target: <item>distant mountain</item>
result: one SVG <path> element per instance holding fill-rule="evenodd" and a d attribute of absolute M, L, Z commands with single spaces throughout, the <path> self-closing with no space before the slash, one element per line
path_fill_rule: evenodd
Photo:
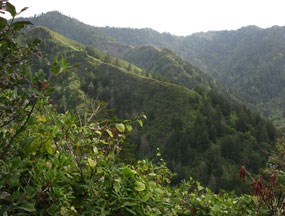
<path fill-rule="evenodd" d="M 265 116 L 269 117 L 280 127 L 284 127 L 284 117 L 285 99 L 283 96 L 285 92 L 285 27 L 274 27 L 266 29 L 261 29 L 254 26 L 250 26 L 234 31 L 228 31 L 200 34 L 189 36 L 188 41 L 185 45 L 190 52 L 184 56 L 188 59 L 200 59 L 196 63 L 201 66 L 204 65 L 204 69 L 211 75 L 219 80 L 230 89 L 244 101 L 263 112 Z"/>
<path fill-rule="evenodd" d="M 90 98 L 103 100 L 109 102 L 109 108 L 114 109 L 116 115 L 123 119 L 131 118 L 143 111 L 148 118 L 142 130 L 135 129 L 128 145 L 122 147 L 130 152 L 128 157 L 153 158 L 158 146 L 163 156 L 171 169 L 178 173 L 178 180 L 192 176 L 215 190 L 221 188 L 230 189 L 237 188 L 239 180 L 236 176 L 240 165 L 244 164 L 256 173 L 265 164 L 266 156 L 263 152 L 272 149 L 272 142 L 277 134 L 273 125 L 248 109 L 244 105 L 240 105 L 217 94 L 214 89 L 207 89 L 202 86 L 194 90 L 166 81 L 161 81 L 146 74 L 144 70 L 127 62 L 100 52 L 94 49 L 70 40 L 57 33 L 51 31 L 45 28 L 34 28 L 29 33 L 29 37 L 39 37 L 42 41 L 40 49 L 44 50 L 42 61 L 34 61 L 34 68 L 43 68 L 44 72 L 49 73 L 47 66 L 53 57 L 57 55 L 63 56 L 71 63 L 79 65 L 59 80 L 55 85 L 54 98 L 60 110 L 77 109 L 80 113 L 84 112 L 84 105 Z M 179 59 L 170 59 L 169 64 L 173 64 L 172 68 L 183 69 L 188 64 Z M 165 53 L 165 58 L 172 56 L 171 52 L 157 49 L 159 53 Z M 149 49 L 149 47 L 141 47 L 140 49 Z M 157 65 L 153 61 L 150 65 Z"/>
<path fill-rule="evenodd" d="M 57 12 L 50 12 L 34 18 L 31 21 L 36 25 L 43 25 L 67 37 L 89 46 L 92 46 L 116 56 L 138 63 L 130 53 L 142 51 L 142 48 L 135 48 L 138 46 L 154 46 L 160 48 L 166 48 L 171 50 L 220 82 L 233 94 L 242 101 L 261 112 L 267 117 L 273 120 L 276 125 L 281 128 L 285 125 L 285 115 L 284 111 L 285 105 L 285 99 L 283 96 L 285 92 L 285 46 L 284 42 L 285 32 L 285 27 L 279 27 L 275 26 L 267 29 L 262 29 L 255 26 L 248 26 L 235 31 L 222 31 L 216 32 L 198 33 L 185 37 L 179 37 L 164 33 L 159 33 L 151 29 L 138 29 L 99 27 L 101 28 L 89 26 L 69 17 L 64 16 Z"/>
<path fill-rule="evenodd" d="M 98 27 L 94 27 L 83 23 L 77 20 L 64 15 L 56 11 L 52 11 L 41 15 L 29 18 L 19 18 L 22 19 L 28 19 L 32 21 L 35 26 L 44 26 L 67 37 L 71 39 L 79 42 L 86 45 L 95 47 L 103 51 L 109 51 L 113 54 L 118 52 L 117 48 L 125 49 L 129 48 L 133 45 L 135 46 L 142 45 L 155 46 L 165 48 L 170 48 L 169 45 L 170 44 L 176 43 L 178 37 L 172 36 L 171 34 L 165 33 L 162 34 L 158 32 L 151 29 L 140 29 L 118 28 L 105 27 L 105 28 Z M 119 50 L 120 52 L 123 50 Z"/>
<path fill-rule="evenodd" d="M 200 86 L 210 89 L 215 85 L 212 79 L 207 75 L 189 63 L 184 61 L 169 49 L 158 49 L 150 45 L 160 42 L 161 41 L 167 44 L 167 37 L 171 42 L 175 37 L 169 34 L 162 34 L 150 29 L 136 29 L 130 30 L 126 29 L 122 29 L 122 33 L 126 31 L 131 33 L 139 31 L 142 35 L 133 34 L 134 38 L 132 39 L 134 43 L 143 39 L 145 43 L 152 38 L 155 41 L 148 43 L 148 46 L 135 47 L 124 43 L 119 43 L 112 36 L 108 35 L 108 31 L 113 32 L 112 28 L 102 28 L 92 27 L 79 22 L 78 20 L 70 18 L 59 13 L 60 12 L 53 11 L 31 19 L 35 26 L 45 26 L 73 40 L 81 43 L 87 46 L 89 52 L 91 47 L 94 47 L 104 52 L 125 60 L 141 68 L 145 71 L 145 75 L 166 81 L 182 85 L 189 88 L 192 88 Z M 158 38 L 161 34 L 161 40 Z M 124 39 L 124 33 L 122 36 Z"/>
<path fill-rule="evenodd" d="M 129 62 L 140 67 L 149 72 L 153 76 L 164 80 L 170 82 L 182 85 L 190 89 L 197 87 L 203 87 L 206 89 L 212 89 L 215 85 L 213 81 L 210 77 L 188 62 L 184 61 L 168 49 L 162 49 L 156 48 L 152 46 L 141 46 L 134 48 L 130 49 L 129 51 L 119 55 L 120 57 Z"/>
<path fill-rule="evenodd" d="M 285 27 L 280 27 L 276 26 L 266 29 L 262 29 L 255 26 L 248 26 L 235 31 L 227 31 L 200 33 L 194 34 L 187 37 L 176 37 L 172 36 L 170 40 L 166 40 L 158 43 L 149 37 L 144 37 L 150 39 L 148 43 L 161 47 L 166 47 L 172 50 L 177 54 L 188 60 L 220 82 L 238 98 L 252 107 L 256 108 L 266 116 L 273 120 L 278 127 L 284 127 L 285 123 L 284 112 L 285 104 L 285 100 L 283 96 L 285 92 L 285 46 L 284 42 L 285 36 Z M 130 30 L 129 36 L 119 37 L 120 33 L 124 35 L 121 29 L 111 29 L 100 29 L 121 43 L 135 45 L 141 45 L 146 40 L 135 40 L 135 30 Z"/>

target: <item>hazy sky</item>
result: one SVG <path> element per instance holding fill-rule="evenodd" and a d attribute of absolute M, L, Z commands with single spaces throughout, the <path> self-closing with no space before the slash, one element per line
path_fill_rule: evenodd
<path fill-rule="evenodd" d="M 274 25 L 285 26 L 285 0 L 82 0 L 78 1 L 72 0 L 9 0 L 14 4 L 18 10 L 25 6 L 31 7 L 21 15 L 25 16 L 31 16 L 53 10 L 59 11 L 66 15 L 76 18 L 82 22 L 96 26 L 105 26 L 142 28 L 149 27 L 161 32 L 168 32 L 177 35 L 188 35 L 195 32 L 214 30 L 230 30 L 249 25 L 256 25 L 263 28 L 270 27 Z"/>

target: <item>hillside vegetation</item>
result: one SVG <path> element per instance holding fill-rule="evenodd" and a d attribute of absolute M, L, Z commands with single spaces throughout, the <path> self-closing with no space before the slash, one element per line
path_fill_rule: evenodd
<path fill-rule="evenodd" d="M 26 35 L 21 31 L 32 24 L 28 21 L 18 21 L 13 19 L 26 8 L 17 13 L 15 7 L 7 1 L 0 1 L 0 13 L 6 13 L 13 17 L 11 21 L 0 17 L 0 116 L 0 215 L 7 215 L 255 215 L 275 215 L 284 213 L 284 139 L 280 139 L 270 156 L 262 176 L 256 178 L 250 171 L 256 171 L 267 160 L 262 154 L 272 148 L 275 130 L 272 124 L 246 108 L 217 94 L 214 87 L 207 88 L 208 81 L 196 79 L 194 85 L 201 84 L 191 89 L 176 83 L 159 80 L 139 67 L 66 38 L 44 27 L 30 29 Z M 253 188 L 253 195 L 238 195 L 221 190 L 222 187 L 235 188 L 238 184 L 238 177 L 234 178 L 238 162 L 246 165 L 239 168 L 239 179 L 248 190 L 252 191 L 249 186 Z M 216 194 L 187 175 L 200 175 L 202 181 L 220 193 Z M 178 171 L 178 178 L 188 177 L 179 183 L 161 156 L 167 159 L 169 166 Z M 167 51 L 166 57 L 174 56 L 168 50 L 161 50 L 162 58 Z M 183 69 L 187 63 L 177 59 L 171 63 L 180 62 Z M 144 160 L 134 158 L 134 151 Z M 147 115 L 139 113 L 144 109 Z"/>
<path fill-rule="evenodd" d="M 51 61 L 48 56 L 63 55 L 70 62 L 78 64 L 70 76 L 62 78 L 56 86 L 57 91 L 54 95 L 54 99 L 60 104 L 62 110 L 77 108 L 79 111 L 87 98 L 97 99 L 108 102 L 109 108 L 114 110 L 114 114 L 123 119 L 129 119 L 144 112 L 148 118 L 142 131 L 136 129 L 129 141 L 136 145 L 128 145 L 130 154 L 139 158 L 153 158 L 158 147 L 164 156 L 169 167 L 178 174 L 177 181 L 192 176 L 215 190 L 220 188 L 231 189 L 236 188 L 239 182 L 236 176 L 239 165 L 244 164 L 256 172 L 265 165 L 267 156 L 263 154 L 264 150 L 269 150 L 276 135 L 273 125 L 248 109 L 244 105 L 239 105 L 219 95 L 212 89 L 199 88 L 191 90 L 185 87 L 137 74 L 137 70 L 133 71 L 133 66 L 126 68 L 120 68 L 120 60 L 115 58 L 111 61 L 105 61 L 87 54 L 86 50 L 79 46 L 75 49 L 72 40 L 69 46 L 62 42 L 62 37 L 44 28 L 36 28 L 29 32 L 29 37 L 37 37 L 42 39 L 41 48 L 48 59 L 44 59 L 40 65 L 34 64 L 38 67 L 47 68 L 46 64 Z M 181 61 L 181 68 L 188 64 Z"/>
<path fill-rule="evenodd" d="M 131 49 L 128 52 L 118 55 L 122 58 L 133 64 L 138 66 L 142 68 L 157 79 L 161 79 L 167 82 L 171 82 L 180 85 L 182 85 L 190 89 L 201 87 L 207 89 L 211 89 L 215 86 L 212 79 L 202 72 L 197 68 L 193 66 L 189 63 L 183 60 L 177 56 L 171 51 L 167 49 L 160 49 L 150 46 L 143 46 Z"/>
<path fill-rule="evenodd" d="M 64 16 L 56 12 L 51 12 L 35 18 L 32 21 L 37 25 L 44 25 L 70 38 L 78 41 L 84 44 L 88 44 L 108 53 L 121 57 L 126 53 L 134 46 L 155 46 L 161 48 L 168 48 L 184 59 L 189 61 L 207 73 L 213 78 L 221 83 L 226 87 L 224 91 L 228 91 L 244 103 L 256 109 L 274 122 L 277 127 L 282 128 L 285 122 L 283 112 L 285 103 L 283 95 L 284 91 L 284 42 L 284 28 L 276 26 L 264 30 L 254 26 L 245 27 L 235 31 L 227 31 L 198 33 L 185 37 L 179 37 L 164 33 L 161 34 L 155 31 L 150 29 L 102 28 L 88 26 L 70 18 Z"/>

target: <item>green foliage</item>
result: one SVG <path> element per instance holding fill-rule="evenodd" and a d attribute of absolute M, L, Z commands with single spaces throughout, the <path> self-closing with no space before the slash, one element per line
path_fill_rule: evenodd
<path fill-rule="evenodd" d="M 42 56 L 47 56 L 40 62 L 36 60 L 34 64 L 36 68 L 42 68 L 48 73 L 49 69 L 48 64 L 56 54 L 61 54 L 70 62 L 76 62 L 80 67 L 73 68 L 71 73 L 64 75 L 54 83 L 55 90 L 52 96 L 61 112 L 69 110 L 73 113 L 82 113 L 86 104 L 90 104 L 90 99 L 97 101 L 108 101 L 108 108 L 113 109 L 115 114 L 122 119 L 131 119 L 143 112 L 149 117 L 142 130 L 134 126 L 133 132 L 129 137 L 125 149 L 128 149 L 128 157 L 132 162 L 135 158 L 154 158 L 156 147 L 160 147 L 162 153 L 165 157 L 167 163 L 171 170 L 177 172 L 178 176 L 175 181 L 178 182 L 191 176 L 197 179 L 201 179 L 202 183 L 217 191 L 221 188 L 228 189 L 238 188 L 239 182 L 235 176 L 241 162 L 256 172 L 265 164 L 267 156 L 262 152 L 272 147 L 271 143 L 275 137 L 275 128 L 245 107 L 230 101 L 226 98 L 219 95 L 216 91 L 196 86 L 192 91 L 179 85 L 140 76 L 131 71 L 127 71 L 123 68 L 116 66 L 116 60 L 109 55 L 110 61 L 106 64 L 103 59 L 96 59 L 90 56 L 83 50 L 74 46 L 66 46 L 68 39 L 59 38 L 49 30 L 41 28 L 36 28 L 28 33 L 28 37 L 37 36 L 42 39 L 41 48 L 43 52 Z M 167 51 L 161 51 L 166 59 L 174 57 Z M 177 65 L 181 64 L 186 67 L 183 61 L 179 58 L 174 61 Z M 269 136 L 260 137 L 259 131 L 265 132 Z M 254 163 L 249 159 L 254 157 Z M 216 161 L 215 168 L 212 161 Z M 212 158 L 213 153 L 217 158 Z M 122 158 L 123 162 L 128 159 Z M 144 122 L 138 121 L 140 125 Z M 227 139 L 232 141 L 227 143 Z M 100 104 L 101 108 L 105 106 Z"/>
<path fill-rule="evenodd" d="M 184 61 L 168 49 L 158 49 L 154 47 L 148 46 L 143 46 L 131 49 L 128 52 L 119 54 L 120 57 L 130 62 L 135 65 L 139 66 L 150 73 L 152 77 L 157 78 L 159 77 L 165 81 L 181 85 L 191 89 L 198 86 L 202 87 L 206 89 L 211 89 L 214 85 L 211 79 L 204 74 L 197 68 L 196 68 L 189 63 Z"/>
<path fill-rule="evenodd" d="M 16 42 L 18 29 L 10 26 L 23 26 L 27 24 L 15 24 L 2 21 L 3 25 L 0 43 L 8 46 L 0 46 L 6 53 L 1 58 L 5 64 L 1 64 L 1 90 L 0 94 L 2 110 L 1 108 L 0 147 L 0 214 L 5 215 L 254 215 L 259 200 L 247 195 L 237 197 L 233 194 L 225 193 L 215 194 L 191 178 L 173 187 L 172 183 L 173 173 L 166 167 L 166 163 L 160 158 L 160 152 L 156 152 L 158 162 L 151 162 L 147 160 L 140 160 L 131 165 L 119 162 L 118 157 L 129 133 L 135 130 L 135 123 L 142 127 L 147 115 L 136 116 L 133 121 L 129 120 L 121 121 L 99 115 L 100 103 L 95 104 L 86 112 L 77 116 L 67 112 L 58 113 L 57 101 L 51 100 L 49 94 L 53 91 L 54 78 L 58 75 L 69 78 L 64 72 L 70 68 L 66 60 L 62 58 L 56 57 L 47 70 L 31 71 L 29 64 L 34 61 L 29 58 L 29 54 L 34 53 L 34 47 L 29 44 L 21 45 Z M 172 85 L 158 82 L 162 91 L 155 85 L 156 81 L 152 81 L 152 89 L 157 90 L 158 98 L 163 98 L 165 90 L 170 92 L 174 91 L 181 92 L 180 100 L 186 99 L 196 102 L 199 108 L 206 112 L 205 107 L 201 105 L 209 95 L 202 96 L 194 92 Z M 184 128 L 181 119 L 174 116 L 170 121 L 174 136 Z M 78 92 L 81 81 L 73 72 L 67 83 L 72 83 L 76 87 L 68 89 Z M 85 58 L 81 51 L 75 51 L 71 47 L 73 51 L 60 49 L 69 57 L 75 59 Z M 222 107 L 220 113 L 228 113 L 227 120 L 234 126 L 233 121 L 236 122 L 235 112 Z M 102 62 L 101 69 L 111 68 L 108 73 L 112 74 L 112 70 L 118 74 L 118 68 Z M 193 115 L 206 131 L 206 117 Z M 127 77 L 127 72 L 123 73 L 130 83 L 140 77 L 133 75 Z M 7 9 L 14 17 L 16 13 L 11 4 Z M 219 149 L 215 145 L 211 150 L 216 153 Z M 148 80 L 144 79 L 144 88 Z M 189 140 L 184 133 L 184 140 Z M 43 40 L 46 45 L 50 42 Z M 55 84 L 54 91 L 58 91 Z M 221 116 L 218 111 L 217 118 Z"/>
<path fill-rule="evenodd" d="M 71 18 L 66 17 L 56 12 L 51 12 L 35 18 L 32 21 L 37 25 L 46 26 L 55 31 L 89 46 L 90 45 L 114 55 L 121 57 L 134 52 L 131 46 L 153 46 L 161 48 L 166 48 L 171 50 L 184 59 L 191 61 L 193 65 L 198 66 L 202 71 L 206 72 L 225 86 L 227 87 L 221 91 L 233 94 L 237 98 L 262 112 L 264 116 L 272 119 L 277 126 L 282 128 L 284 123 L 283 112 L 284 102 L 282 96 L 283 95 L 284 77 L 282 73 L 284 65 L 284 59 L 283 27 L 279 27 L 275 26 L 268 29 L 263 29 L 253 26 L 244 27 L 236 31 L 228 31 L 199 33 L 184 37 L 180 37 L 165 33 L 159 33 L 153 30 L 149 29 L 109 28 L 111 27 L 101 28 L 91 27 Z M 127 55 L 130 61 L 133 61 L 132 57 Z"/>
<path fill-rule="evenodd" d="M 183 56 L 199 66 L 211 75 L 222 82 L 233 94 L 244 102 L 256 108 L 266 116 L 273 120 L 276 125 L 280 127 L 285 122 L 282 113 L 283 99 L 281 95 L 283 91 L 284 78 L 282 75 L 283 60 L 284 45 L 282 41 L 282 37 L 283 27 L 274 27 L 266 29 L 261 29 L 254 26 L 248 26 L 235 31 L 225 31 L 200 34 L 195 34 L 187 38 L 184 43 L 188 51 L 184 52 Z M 199 61 L 196 60 L 199 55 Z"/>

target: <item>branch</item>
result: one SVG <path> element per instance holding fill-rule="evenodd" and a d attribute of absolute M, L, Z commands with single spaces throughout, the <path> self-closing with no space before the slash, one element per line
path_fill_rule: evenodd
<path fill-rule="evenodd" d="M 5 148 L 9 148 L 10 147 L 12 143 L 19 134 L 23 131 L 29 120 L 30 119 L 36 105 L 36 102 L 34 102 L 30 111 L 28 114 L 28 115 L 23 125 L 19 128 L 11 139 L 9 143 L 5 146 Z"/>

